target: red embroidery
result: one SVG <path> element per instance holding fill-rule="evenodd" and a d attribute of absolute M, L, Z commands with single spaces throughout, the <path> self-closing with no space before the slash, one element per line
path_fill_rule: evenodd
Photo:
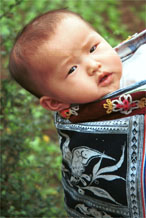
<path fill-rule="evenodd" d="M 135 107 L 136 107 L 136 103 L 130 103 L 127 99 L 123 99 L 125 100 L 122 100 L 122 104 L 117 104 L 116 106 L 117 110 L 118 108 L 121 109 L 121 107 L 124 111 L 128 111 L 130 108 Z"/>
<path fill-rule="evenodd" d="M 146 98 L 141 98 L 143 99 L 133 101 L 132 98 L 133 97 L 129 94 L 124 94 L 119 97 L 119 98 L 112 101 L 109 99 L 106 100 L 106 103 L 108 104 L 103 104 L 103 106 L 106 110 L 107 109 L 106 113 L 109 114 L 113 112 L 119 112 L 126 115 L 130 114 L 134 109 L 141 108 L 145 107 Z"/>
<path fill-rule="evenodd" d="M 79 105 L 75 106 L 70 107 L 72 108 L 65 109 L 59 112 L 62 117 L 66 119 L 68 119 L 72 116 L 71 115 L 79 116 L 78 115 L 77 111 L 79 110 Z"/>

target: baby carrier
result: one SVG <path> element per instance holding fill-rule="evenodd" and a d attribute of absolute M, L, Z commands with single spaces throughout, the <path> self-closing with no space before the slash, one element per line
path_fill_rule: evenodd
<path fill-rule="evenodd" d="M 62 182 L 64 190 L 66 212 L 72 217 L 93 217 L 108 218 L 115 217 L 140 218 L 145 217 L 146 191 L 146 179 L 145 175 L 146 167 L 146 144 L 145 140 L 146 136 L 146 79 L 130 86 L 118 90 L 113 93 L 107 95 L 98 101 L 87 104 L 79 105 L 74 105 L 69 109 L 64 111 L 60 114 L 56 112 L 55 122 L 60 138 L 60 145 L 62 153 Z M 120 55 L 123 62 L 129 59 L 140 46 L 146 42 L 146 30 L 119 45 L 115 49 Z"/>

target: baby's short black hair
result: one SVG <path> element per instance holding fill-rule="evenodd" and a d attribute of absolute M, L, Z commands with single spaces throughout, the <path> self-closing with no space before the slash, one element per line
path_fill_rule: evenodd
<path fill-rule="evenodd" d="M 76 16 L 81 19 L 83 18 L 79 15 L 71 11 L 64 9 L 57 9 L 59 10 L 55 10 L 47 12 L 39 16 L 34 19 L 22 29 L 22 31 L 18 34 L 10 55 L 9 66 L 9 70 L 13 78 L 24 88 L 34 95 L 39 98 L 43 96 L 44 95 L 42 91 L 41 79 L 43 75 L 40 75 L 44 72 L 42 72 L 38 69 L 33 68 L 33 64 L 34 66 L 36 61 L 40 61 L 39 65 L 41 65 L 41 61 L 39 49 L 46 41 L 50 39 L 55 32 L 57 26 L 60 22 L 65 16 L 69 16 L 71 15 Z M 34 60 L 33 62 L 32 64 L 32 60 Z"/>

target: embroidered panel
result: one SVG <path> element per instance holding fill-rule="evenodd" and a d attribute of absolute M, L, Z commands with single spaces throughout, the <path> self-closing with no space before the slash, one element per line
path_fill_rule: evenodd
<path fill-rule="evenodd" d="M 62 164 L 62 175 L 63 179 L 62 181 L 65 195 L 66 209 L 69 215 L 73 217 L 102 217 L 104 218 L 119 217 L 137 218 L 144 217 L 144 191 L 145 187 L 144 180 L 144 145 L 145 147 L 144 138 L 144 116 L 142 115 L 135 116 L 117 120 L 100 122 L 95 122 L 76 124 L 60 125 L 58 122 L 58 128 L 63 159 Z"/>

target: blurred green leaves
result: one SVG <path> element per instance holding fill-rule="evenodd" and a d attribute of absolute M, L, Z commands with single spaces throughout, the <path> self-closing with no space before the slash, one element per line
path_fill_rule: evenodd
<path fill-rule="evenodd" d="M 4 80 L 2 84 L 1 101 L 2 99 L 1 128 L 1 142 L 2 162 L 1 160 L 2 168 L 2 180 L 1 184 L 2 192 L 1 199 L 2 197 L 2 215 L 6 217 L 14 216 L 15 217 L 43 217 L 44 215 L 47 217 L 57 216 L 58 213 L 64 217 L 65 213 L 63 209 L 62 193 L 61 188 L 61 174 L 60 170 L 61 164 L 61 155 L 59 147 L 57 143 L 57 134 L 55 129 L 53 126 L 53 114 L 49 112 L 45 112 L 43 108 L 39 106 L 37 98 L 36 99 L 27 92 L 23 90 L 12 81 L 8 80 Z M 53 141 L 48 132 L 50 130 L 53 135 Z M 52 211 L 52 207 L 57 209 Z M 58 203 L 58 207 L 54 206 Z"/>
<path fill-rule="evenodd" d="M 86 20 L 90 22 L 97 31 L 102 35 L 114 46 L 118 43 L 126 38 L 130 33 L 130 31 L 127 32 L 127 25 L 122 23 L 122 17 L 121 4 L 125 1 L 108 0 L 104 1 L 98 0 L 2 0 L 0 7 L 0 28 L 1 48 L 0 53 L 2 57 L 1 61 L 2 65 L 1 103 L 1 112 L 0 116 L 1 120 L 0 126 L 1 138 L 1 179 L 1 217 L 40 217 L 47 218 L 66 217 L 63 205 L 63 194 L 61 186 L 61 174 L 60 170 L 61 164 L 61 153 L 59 149 L 57 133 L 54 126 L 53 117 L 52 113 L 44 110 L 39 104 L 38 100 L 14 82 L 8 74 L 8 57 L 17 33 L 21 30 L 23 26 L 36 16 L 49 10 L 61 8 L 66 8 L 81 14 Z M 130 9 L 137 19 L 145 20 L 145 6 L 141 7 L 139 11 L 131 4 Z"/>

